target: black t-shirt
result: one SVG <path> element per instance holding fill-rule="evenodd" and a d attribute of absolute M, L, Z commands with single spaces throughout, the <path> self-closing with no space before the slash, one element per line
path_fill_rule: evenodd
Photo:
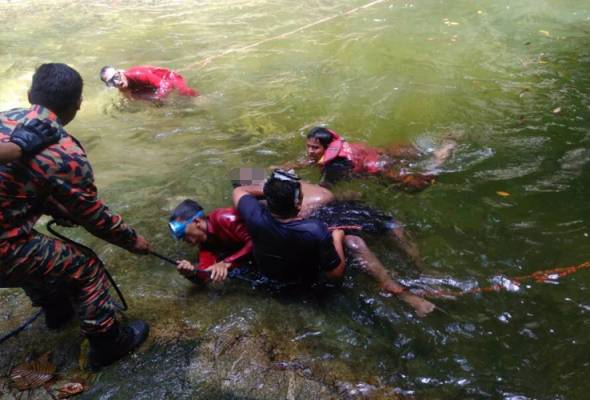
<path fill-rule="evenodd" d="M 254 257 L 260 272 L 270 278 L 286 282 L 309 282 L 318 278 L 318 271 L 328 271 L 338 267 L 340 259 L 334 247 L 332 237 L 325 224 L 315 219 L 302 219 L 284 223 L 273 218 L 269 210 L 258 201 L 254 196 L 246 195 L 240 199 L 237 208 L 252 238 L 254 246 Z"/>

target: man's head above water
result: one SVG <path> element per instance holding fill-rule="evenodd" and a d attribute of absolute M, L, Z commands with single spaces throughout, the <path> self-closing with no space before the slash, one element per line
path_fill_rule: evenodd
<path fill-rule="evenodd" d="M 263 189 L 264 196 L 267 201 L 269 210 L 275 215 L 280 218 L 291 218 L 297 216 L 301 208 L 303 197 L 301 187 L 300 178 L 294 172 L 275 169 L 265 183 Z"/>
<path fill-rule="evenodd" d="M 306 146 L 308 158 L 312 161 L 317 162 L 322 158 L 326 150 L 332 141 L 335 140 L 334 133 L 330 130 L 324 127 L 314 127 L 308 132 Z"/>
<path fill-rule="evenodd" d="M 39 66 L 33 75 L 31 87 L 28 93 L 28 98 L 30 103 L 40 105 L 50 110 L 56 114 L 63 125 L 69 124 L 75 117 L 77 112 L 80 108 L 82 100 L 83 79 L 77 71 L 65 64 L 59 63 L 47 63 Z"/>
<path fill-rule="evenodd" d="M 128 87 L 128 80 L 125 75 L 124 70 L 117 69 L 112 66 L 104 66 L 100 72 L 100 79 L 109 87 L 115 87 L 121 89 Z"/>
<path fill-rule="evenodd" d="M 187 199 L 180 203 L 174 210 L 169 219 L 169 226 L 172 234 L 176 239 L 184 241 L 194 246 L 207 241 L 207 222 L 205 214 L 202 207 L 194 200 Z"/>

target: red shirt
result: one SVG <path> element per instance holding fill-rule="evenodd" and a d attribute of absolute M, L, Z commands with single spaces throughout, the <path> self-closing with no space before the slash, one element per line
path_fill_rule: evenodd
<path fill-rule="evenodd" d="M 175 89 L 183 96 L 197 96 L 199 92 L 187 86 L 182 76 L 175 72 L 165 68 L 150 66 L 138 66 L 127 69 L 124 73 L 128 81 L 128 87 L 120 90 L 131 98 L 137 98 L 155 100 L 161 100 Z"/>
<path fill-rule="evenodd" d="M 205 269 L 217 262 L 222 261 L 229 263 L 231 268 L 243 261 L 251 255 L 253 243 L 244 223 L 237 212 L 234 208 L 221 208 L 215 210 L 208 214 L 207 219 L 207 239 L 201 246 L 199 257 L 198 269 L 201 270 Z"/>

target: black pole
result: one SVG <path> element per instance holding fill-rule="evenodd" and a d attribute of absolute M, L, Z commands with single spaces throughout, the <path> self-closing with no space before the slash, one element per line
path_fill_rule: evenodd
<path fill-rule="evenodd" d="M 177 264 L 177 262 L 165 256 L 154 251 L 150 251 L 149 254 L 154 256 L 164 261 L 176 266 Z"/>

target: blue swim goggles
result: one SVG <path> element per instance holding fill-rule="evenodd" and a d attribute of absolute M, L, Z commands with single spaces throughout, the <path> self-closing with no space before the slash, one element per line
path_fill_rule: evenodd
<path fill-rule="evenodd" d="M 196 213 L 191 217 L 183 221 L 173 221 L 169 222 L 169 227 L 172 234 L 174 238 L 178 240 L 182 240 L 185 236 L 186 230 L 187 225 L 191 223 L 195 218 L 199 218 L 204 217 L 205 213 L 201 210 Z"/>

